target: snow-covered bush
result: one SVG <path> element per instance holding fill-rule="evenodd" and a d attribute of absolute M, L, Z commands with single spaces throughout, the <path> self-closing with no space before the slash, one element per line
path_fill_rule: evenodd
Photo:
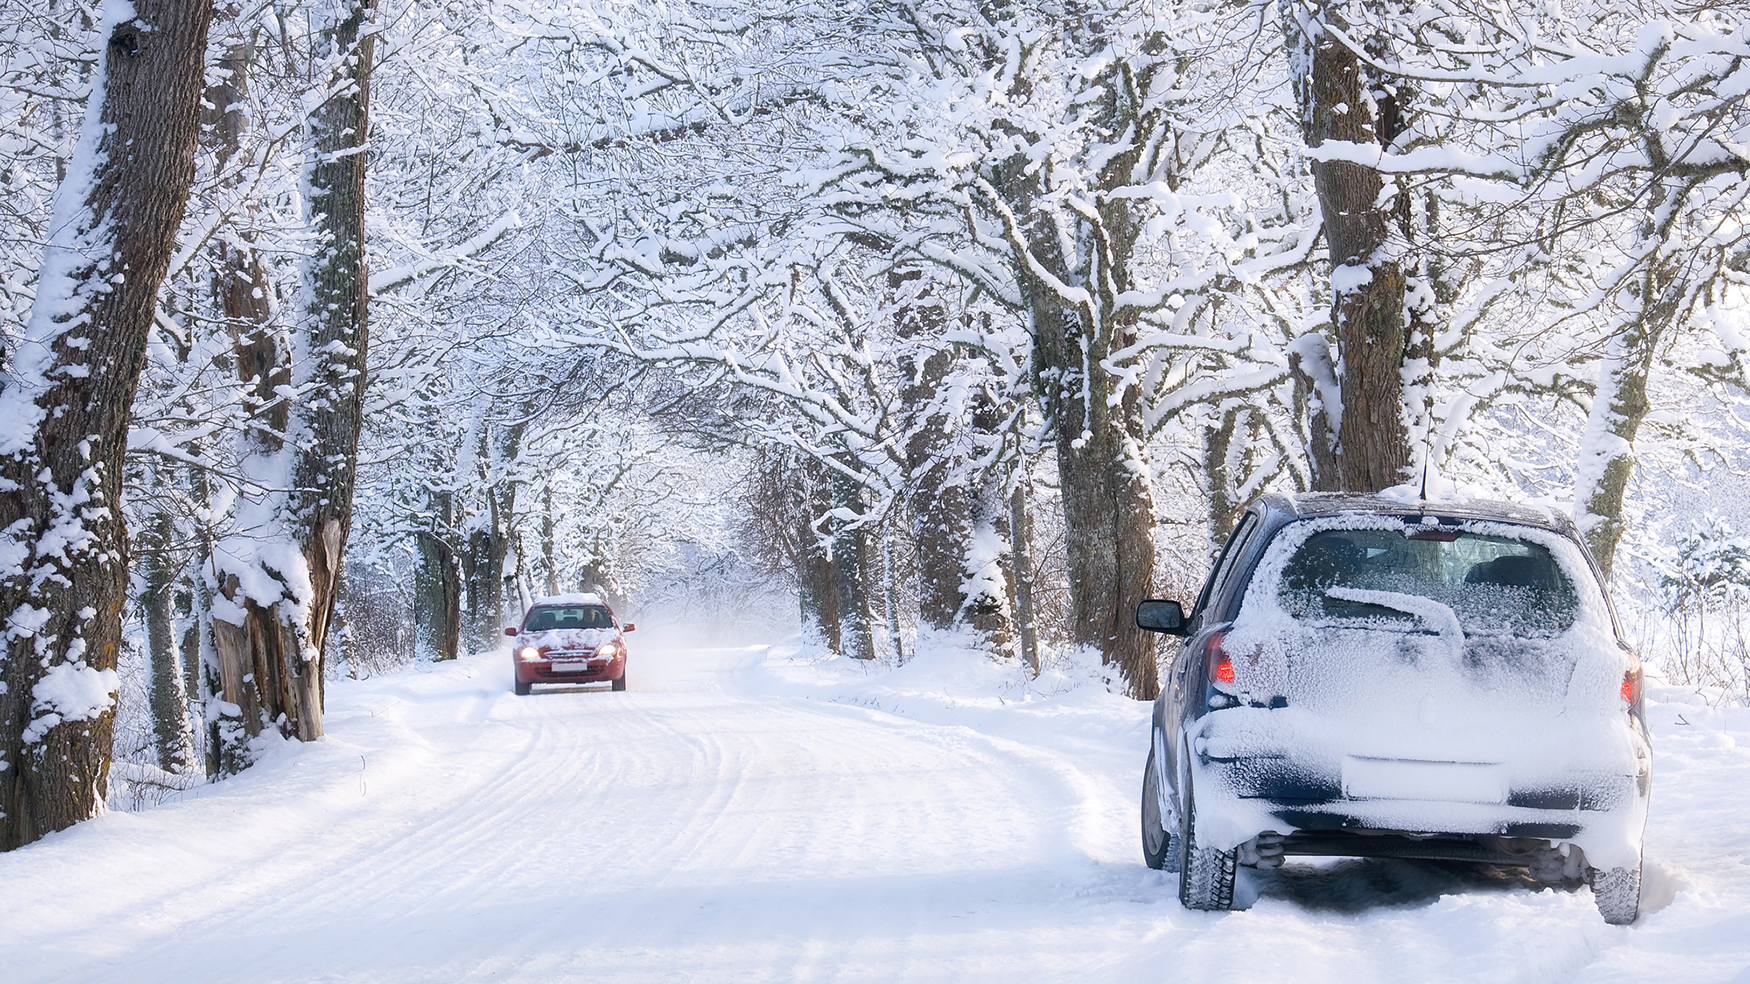
<path fill-rule="evenodd" d="M 1666 659 L 1666 672 L 1681 683 L 1718 688 L 1750 700 L 1750 537 L 1737 535 L 1722 518 L 1710 515 L 1695 529 L 1676 538 L 1675 559 L 1661 574 L 1662 603 L 1670 619 Z"/>

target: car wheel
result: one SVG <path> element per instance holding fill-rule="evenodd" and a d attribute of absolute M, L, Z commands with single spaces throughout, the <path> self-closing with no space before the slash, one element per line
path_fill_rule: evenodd
<path fill-rule="evenodd" d="M 532 684 L 521 680 L 513 675 L 513 688 L 516 695 L 523 696 L 530 695 Z"/>
<path fill-rule="evenodd" d="M 627 690 L 626 673 L 623 671 L 621 677 L 612 681 L 611 687 L 613 691 L 618 692 Z"/>
<path fill-rule="evenodd" d="M 1199 846 L 1196 841 L 1196 808 L 1193 787 L 1187 775 L 1182 780 L 1184 806 L 1180 822 L 1180 900 L 1184 907 L 1196 910 L 1229 910 L 1232 906 L 1238 855 L 1238 850 L 1218 850 Z"/>
<path fill-rule="evenodd" d="M 1609 925 L 1626 925 L 1634 922 L 1638 915 L 1641 890 L 1642 865 L 1638 863 L 1632 867 L 1620 867 L 1607 870 L 1590 869 L 1589 876 L 1597 907 Z"/>
<path fill-rule="evenodd" d="M 1176 872 L 1180 869 L 1178 851 L 1167 821 L 1162 816 L 1157 764 L 1155 750 L 1151 747 L 1145 770 L 1141 803 L 1142 844 L 1145 863 L 1152 869 Z"/>

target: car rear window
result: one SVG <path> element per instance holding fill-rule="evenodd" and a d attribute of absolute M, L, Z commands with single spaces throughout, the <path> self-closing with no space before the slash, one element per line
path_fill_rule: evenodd
<path fill-rule="evenodd" d="M 599 606 L 581 605 L 577 606 L 550 606 L 536 607 L 530 611 L 523 627 L 524 631 L 544 631 L 564 629 L 604 629 L 614 627 L 613 619 L 607 608 Z"/>
<path fill-rule="evenodd" d="M 1423 532 L 1413 527 L 1394 529 L 1328 529 L 1309 535 L 1282 569 L 1276 595 L 1283 610 L 1297 620 L 1367 621 L 1377 623 L 1428 623 L 1442 620 L 1441 607 L 1451 612 L 1466 635 L 1554 636 L 1574 623 L 1578 603 L 1574 586 L 1544 544 L 1511 536 L 1454 530 Z M 1425 629 L 1440 630 L 1439 624 L 1424 624 Z"/>

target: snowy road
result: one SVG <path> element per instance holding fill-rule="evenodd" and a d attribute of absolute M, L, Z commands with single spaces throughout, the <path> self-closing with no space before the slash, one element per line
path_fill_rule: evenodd
<path fill-rule="evenodd" d="M 1134 826 L 1147 708 L 1087 686 L 1033 684 L 968 657 L 932 657 L 893 673 L 765 657 L 761 650 L 635 650 L 631 692 L 551 691 L 514 698 L 501 655 L 333 687 L 326 741 L 278 749 L 249 773 L 146 813 L 110 815 L 0 859 L 0 982 L 823 981 L 1666 981 L 1750 983 L 1750 712 L 1673 702 L 1656 705 L 1660 769 L 1649 840 L 1648 912 L 1633 928 L 1605 927 L 1586 892 L 1542 889 L 1494 870 L 1400 862 L 1304 863 L 1250 882 L 1250 911 L 1207 915 L 1179 908 L 1174 878 L 1143 867 Z"/>

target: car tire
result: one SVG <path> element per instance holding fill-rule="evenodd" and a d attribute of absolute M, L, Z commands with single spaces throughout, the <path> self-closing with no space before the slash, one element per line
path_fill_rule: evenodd
<path fill-rule="evenodd" d="M 611 685 L 611 689 L 616 692 L 626 691 L 627 687 L 627 682 L 624 670 L 620 677 L 612 681 Z"/>
<path fill-rule="evenodd" d="M 1184 806 L 1180 820 L 1180 902 L 1186 909 L 1218 911 L 1232 909 L 1238 857 L 1238 850 L 1219 850 L 1199 846 L 1196 841 L 1196 808 L 1193 788 L 1188 776 L 1182 776 L 1182 791 Z"/>
<path fill-rule="evenodd" d="M 1180 869 L 1178 846 L 1174 841 L 1172 830 L 1178 824 L 1162 816 L 1160 806 L 1159 776 L 1155 751 L 1152 744 L 1145 768 L 1141 805 L 1142 846 L 1145 863 L 1152 869 L 1176 872 Z"/>
<path fill-rule="evenodd" d="M 513 675 L 513 688 L 516 695 L 521 696 L 528 696 L 531 692 L 532 683 L 525 682 Z"/>
<path fill-rule="evenodd" d="M 1641 890 L 1642 865 L 1638 863 L 1631 867 L 1620 867 L 1607 870 L 1590 868 L 1589 876 L 1596 904 L 1606 923 L 1613 925 L 1627 925 L 1633 923 L 1638 916 Z"/>

